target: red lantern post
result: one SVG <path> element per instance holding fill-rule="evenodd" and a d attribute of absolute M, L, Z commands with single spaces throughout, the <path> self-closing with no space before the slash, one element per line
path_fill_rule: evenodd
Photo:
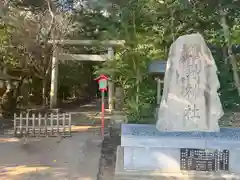
<path fill-rule="evenodd" d="M 108 77 L 107 77 L 104 75 L 100 75 L 99 77 L 95 79 L 98 83 L 99 85 L 99 89 L 101 92 L 101 98 L 102 100 L 101 105 L 102 103 L 101 110 L 101 135 L 104 136 L 104 118 L 105 106 L 104 104 L 105 100 L 104 102 L 105 91 L 107 91 L 107 85 Z"/>

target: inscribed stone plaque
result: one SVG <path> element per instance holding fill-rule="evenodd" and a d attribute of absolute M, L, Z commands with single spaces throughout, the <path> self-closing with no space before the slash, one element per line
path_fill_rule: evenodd
<path fill-rule="evenodd" d="M 224 151 L 217 150 L 197 149 L 190 149 L 182 148 L 180 151 L 180 166 L 181 170 L 186 170 L 205 171 L 228 171 L 229 169 L 229 150 L 222 150 Z"/>

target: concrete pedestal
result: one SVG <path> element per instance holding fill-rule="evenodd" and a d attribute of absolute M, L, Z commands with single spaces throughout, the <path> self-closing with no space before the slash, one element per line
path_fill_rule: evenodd
<path fill-rule="evenodd" d="M 161 177 L 168 178 L 173 177 L 179 179 L 207 179 L 240 179 L 240 129 L 236 128 L 222 128 L 220 132 L 208 133 L 210 132 L 159 132 L 155 127 L 155 125 L 139 125 L 123 124 L 122 126 L 121 147 L 118 148 L 116 171 L 116 179 L 127 180 L 136 178 L 137 179 L 157 179 Z"/>
<path fill-rule="evenodd" d="M 240 179 L 240 175 L 235 175 L 231 173 L 213 172 L 202 172 L 198 171 L 196 172 L 192 171 L 190 172 L 186 171 L 176 172 L 164 172 L 160 170 L 144 170 L 134 169 L 130 170 L 128 169 L 124 169 L 124 153 L 123 149 L 120 145 L 117 150 L 117 155 L 115 171 L 115 180 L 212 180 L 210 179 L 219 180 L 238 180 Z"/>

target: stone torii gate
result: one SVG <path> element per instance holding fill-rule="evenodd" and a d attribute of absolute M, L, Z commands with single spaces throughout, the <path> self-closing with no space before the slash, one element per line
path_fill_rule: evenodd
<path fill-rule="evenodd" d="M 119 47 L 124 46 L 125 42 L 126 41 L 120 40 L 101 41 L 93 40 L 50 40 L 49 43 L 53 45 L 52 69 L 51 77 L 51 81 L 50 102 L 50 108 L 55 108 L 57 105 L 58 80 L 58 68 L 59 60 L 63 60 L 92 61 L 105 61 L 114 57 L 114 52 L 113 48 L 115 47 Z M 59 45 L 72 45 L 93 46 L 105 46 L 108 51 L 108 53 L 104 55 L 91 54 L 73 54 L 59 53 Z M 113 102 L 114 92 L 114 86 L 113 82 L 109 81 L 108 84 L 108 100 L 109 106 L 108 108 L 110 112 L 112 111 L 114 106 Z"/>

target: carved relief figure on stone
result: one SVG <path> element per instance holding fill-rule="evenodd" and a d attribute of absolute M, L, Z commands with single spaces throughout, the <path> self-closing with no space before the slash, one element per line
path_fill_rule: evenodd
<path fill-rule="evenodd" d="M 217 74 L 217 67 L 210 51 L 205 42 L 203 37 L 197 33 L 195 34 L 185 35 L 180 37 L 171 45 L 164 79 L 164 88 L 161 102 L 158 114 L 157 128 L 161 131 L 202 131 L 215 132 L 219 131 L 219 126 L 218 121 L 223 114 L 222 106 L 217 91 L 220 86 Z"/>

